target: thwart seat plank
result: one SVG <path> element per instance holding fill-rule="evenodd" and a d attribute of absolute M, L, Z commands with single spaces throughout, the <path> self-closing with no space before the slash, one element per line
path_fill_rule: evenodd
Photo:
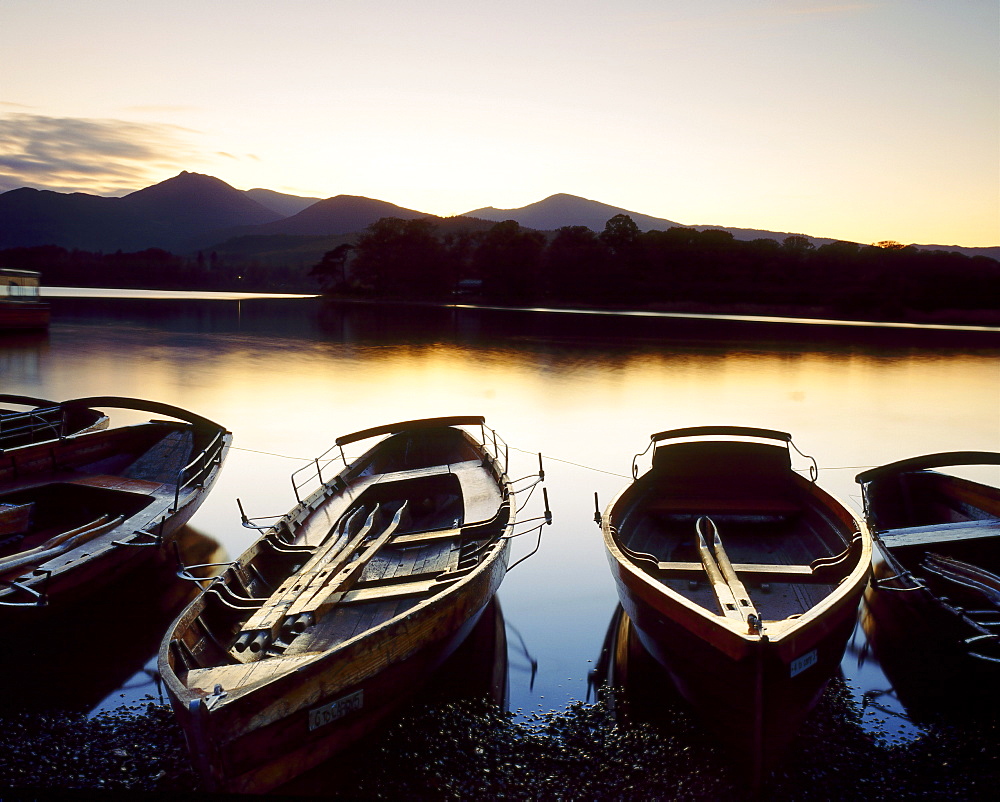
<path fill-rule="evenodd" d="M 817 577 L 811 566 L 806 565 L 757 564 L 733 563 L 732 567 L 744 582 L 780 582 L 803 583 L 812 582 L 829 583 L 829 576 Z M 701 562 L 658 562 L 656 570 L 671 577 L 695 579 L 704 578 L 705 572 Z"/>
<path fill-rule="evenodd" d="M 948 524 L 941 524 L 886 530 L 880 536 L 882 543 L 889 549 L 913 546 L 925 546 L 1000 536 L 1000 520 L 988 519 L 976 521 L 967 521 Z"/>

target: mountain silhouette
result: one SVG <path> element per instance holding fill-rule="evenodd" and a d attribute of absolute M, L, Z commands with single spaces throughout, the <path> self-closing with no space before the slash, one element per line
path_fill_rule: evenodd
<path fill-rule="evenodd" d="M 363 230 L 383 217 L 394 217 L 402 219 L 411 219 L 427 217 L 427 213 L 404 208 L 388 202 L 354 195 L 338 195 L 315 203 L 296 214 L 280 220 L 259 225 L 241 227 L 217 233 L 224 239 L 241 236 L 268 236 L 276 234 L 306 236 L 327 236 L 357 232 Z"/>
<path fill-rule="evenodd" d="M 603 231 L 608 220 L 618 214 L 625 214 L 632 218 L 640 230 L 665 229 L 681 225 L 669 220 L 649 216 L 569 194 L 555 194 L 537 202 L 516 209 L 500 209 L 489 207 L 466 212 L 463 216 L 495 221 L 516 220 L 521 226 L 541 230 L 553 230 L 568 226 L 585 226 L 597 232 Z"/>
<path fill-rule="evenodd" d="M 287 194 L 263 188 L 255 188 L 249 190 L 245 190 L 244 194 L 282 217 L 288 217 L 296 214 L 322 199 L 318 197 L 306 197 Z"/>
<path fill-rule="evenodd" d="M 0 193 L 0 249 L 49 245 L 97 252 L 134 251 L 157 247 L 185 255 L 238 238 L 258 236 L 261 247 L 273 248 L 275 235 L 282 238 L 285 250 L 296 250 L 295 237 L 336 237 L 360 232 L 382 217 L 409 219 L 434 216 L 363 196 L 340 195 L 322 200 L 284 194 L 265 189 L 238 190 L 218 178 L 185 171 L 170 179 L 118 198 L 23 188 Z M 481 221 L 515 220 L 527 228 L 546 231 L 579 224 L 598 232 L 617 214 L 628 214 L 641 230 L 664 230 L 681 225 L 668 219 L 658 218 L 568 194 L 557 194 L 518 209 L 481 208 L 454 218 L 433 218 L 443 228 L 481 228 Z M 690 225 L 699 230 L 714 228 L 730 232 L 738 240 L 769 238 L 782 241 L 789 233 L 718 226 Z M 954 246 L 916 245 L 925 250 L 945 250 L 1000 259 L 1000 247 L 972 248 Z M 252 241 L 241 243 L 239 252 L 252 259 Z M 816 247 L 834 240 L 808 236 Z"/>
<path fill-rule="evenodd" d="M 124 196 L 120 202 L 161 227 L 167 240 L 175 244 L 189 242 L 210 231 L 241 225 L 252 225 L 266 223 L 279 219 L 281 215 L 264 206 L 218 178 L 186 171 L 173 178 Z"/>
<path fill-rule="evenodd" d="M 177 176 L 120 198 L 106 198 L 80 193 L 67 194 L 24 188 L 0 194 L 0 247 L 51 245 L 95 251 L 140 250 L 154 247 L 183 253 L 209 231 L 237 226 L 269 222 L 282 217 L 219 179 L 201 174 L 182 172 Z"/>
<path fill-rule="evenodd" d="M 500 209 L 489 207 L 468 212 L 466 216 L 495 221 L 514 220 L 523 226 L 543 230 L 553 230 L 568 226 L 584 226 L 596 232 L 603 231 L 608 220 L 617 215 L 622 214 L 629 216 L 641 231 L 656 230 L 667 230 L 673 227 L 684 227 L 699 230 L 715 229 L 727 231 L 739 240 L 751 240 L 759 238 L 772 238 L 781 241 L 790 233 L 707 225 L 686 225 L 663 218 L 654 217 L 569 194 L 557 194 L 523 207 L 511 209 Z M 816 246 L 834 241 L 830 239 L 808 237 Z"/>

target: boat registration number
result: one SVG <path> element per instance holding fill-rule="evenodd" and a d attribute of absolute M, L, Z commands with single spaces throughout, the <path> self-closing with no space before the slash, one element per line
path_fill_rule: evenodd
<path fill-rule="evenodd" d="M 309 711 L 309 730 L 311 731 L 340 719 L 352 712 L 359 710 L 363 707 L 363 689 Z"/>
<path fill-rule="evenodd" d="M 817 650 L 814 649 L 809 652 L 792 661 L 790 665 L 790 676 L 794 677 L 800 673 L 818 662 Z"/>

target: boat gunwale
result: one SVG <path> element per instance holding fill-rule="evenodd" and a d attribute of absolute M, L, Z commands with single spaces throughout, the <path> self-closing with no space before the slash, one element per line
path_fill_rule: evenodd
<path fill-rule="evenodd" d="M 902 459 L 863 471 L 854 478 L 858 484 L 864 485 L 875 479 L 879 479 L 896 474 L 913 473 L 940 467 L 955 467 L 985 465 L 1000 465 L 1000 452 L 971 450 L 962 451 L 939 452 Z"/>
<path fill-rule="evenodd" d="M 373 427 L 337 437 L 334 442 L 334 446 L 341 446 L 384 434 L 396 434 L 405 431 L 427 428 L 452 427 L 467 425 L 483 425 L 485 421 L 485 416 L 443 416 L 405 421 Z"/>

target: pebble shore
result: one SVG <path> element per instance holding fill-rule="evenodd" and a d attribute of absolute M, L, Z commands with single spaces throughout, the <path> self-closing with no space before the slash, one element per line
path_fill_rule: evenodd
<path fill-rule="evenodd" d="M 605 702 L 573 704 L 563 710 L 519 716 L 484 702 L 467 701 L 413 709 L 346 759 L 320 769 L 275 796 L 317 796 L 346 799 L 407 800 L 511 799 L 516 800 L 734 800 L 754 797 L 731 764 L 685 711 L 678 709 L 669 726 L 621 723 Z M 758 794 L 767 800 L 994 799 L 1000 782 L 1000 733 L 995 722 L 959 728 L 929 725 L 920 737 L 903 742 L 888 732 L 874 734 L 861 726 L 861 713 L 843 680 L 835 680 L 807 722 L 790 753 Z M 26 798 L 57 792 L 103 791 L 169 797 L 201 796 L 199 780 L 190 768 L 182 735 L 167 705 L 153 699 L 92 717 L 71 713 L 6 713 L 1 720 L 6 737 L 0 755 L 0 798 Z"/>

